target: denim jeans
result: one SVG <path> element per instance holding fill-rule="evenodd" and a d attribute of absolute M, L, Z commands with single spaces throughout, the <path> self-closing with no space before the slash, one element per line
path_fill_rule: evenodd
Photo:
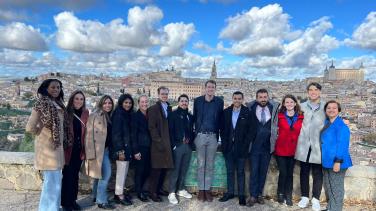
<path fill-rule="evenodd" d="M 111 175 L 111 165 L 109 157 L 109 151 L 107 147 L 104 151 L 103 159 L 102 164 L 102 178 L 100 179 L 95 179 L 93 185 L 93 197 L 96 198 L 96 202 L 97 204 L 101 204 L 108 203 L 107 188 Z"/>
<path fill-rule="evenodd" d="M 57 170 L 47 170 L 43 171 L 43 179 L 44 177 L 43 184 L 39 206 L 39 211 L 58 211 L 60 207 L 61 199 L 61 191 L 62 177 L 62 173 L 61 169 Z"/>

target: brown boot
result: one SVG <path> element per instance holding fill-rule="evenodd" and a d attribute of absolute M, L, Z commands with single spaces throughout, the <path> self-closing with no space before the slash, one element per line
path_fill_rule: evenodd
<path fill-rule="evenodd" d="M 213 200 L 213 198 L 210 190 L 206 190 L 205 193 L 205 197 L 208 202 L 212 202 Z"/>
<path fill-rule="evenodd" d="M 204 202 L 205 200 L 205 195 L 203 190 L 199 190 L 198 195 L 198 200 Z"/>

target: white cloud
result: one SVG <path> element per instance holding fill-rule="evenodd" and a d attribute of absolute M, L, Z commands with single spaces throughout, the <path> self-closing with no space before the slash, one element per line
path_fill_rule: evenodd
<path fill-rule="evenodd" d="M 74 16 L 74 14 L 69 12 L 63 12 L 54 17 L 56 25 L 58 29 L 56 36 L 58 46 L 64 49 L 79 52 L 111 52 L 129 47 L 142 48 L 151 46 L 156 43 L 157 31 L 154 26 L 162 19 L 163 15 L 162 11 L 156 7 L 147 7 L 143 9 L 135 7 L 130 9 L 128 15 L 128 25 L 125 26 L 122 19 L 116 19 L 106 24 L 104 24 L 98 21 L 85 20 L 81 20 Z"/>
<path fill-rule="evenodd" d="M 202 50 L 206 52 L 211 52 L 215 50 L 203 41 L 201 40 L 199 41 L 194 43 L 193 46 L 194 49 L 198 49 Z"/>
<path fill-rule="evenodd" d="M 14 22 L 6 25 L 0 26 L 0 48 L 16 49 L 21 50 L 39 51 L 43 51 L 47 50 L 47 45 L 45 40 L 42 34 L 36 29 L 29 25 L 22 23 L 18 22 Z"/>
<path fill-rule="evenodd" d="M 26 14 L 22 12 L 17 12 L 10 10 L 8 10 L 0 9 L 0 21 L 7 22 L 15 21 L 19 21 L 26 20 L 28 18 Z"/>
<path fill-rule="evenodd" d="M 86 20 L 80 20 L 72 12 L 63 12 L 54 17 L 57 28 L 56 39 L 58 46 L 64 49 L 77 52 L 108 53 L 123 50 L 139 51 L 140 55 L 145 55 L 145 51 L 150 48 L 160 46 L 160 55 L 181 55 L 183 49 L 195 30 L 193 24 L 175 23 L 169 23 L 163 28 L 159 28 L 159 23 L 163 17 L 163 13 L 158 7 L 152 6 L 147 6 L 143 9 L 137 6 L 129 9 L 126 25 L 122 19 L 115 19 L 105 24 L 98 21 Z"/>
<path fill-rule="evenodd" d="M 195 31 L 195 28 L 193 24 L 185 24 L 181 22 L 179 23 L 173 23 L 167 24 L 164 28 L 165 36 L 165 41 L 161 42 L 163 43 L 161 48 L 160 49 L 160 54 L 163 56 L 182 55 L 183 53 L 183 49 Z"/>
<path fill-rule="evenodd" d="M 374 50 L 376 50 L 376 12 L 370 12 L 367 16 L 366 18 L 361 25 L 357 28 L 355 30 L 352 35 L 352 39 L 345 39 L 345 43 L 351 46 L 367 49 Z"/>
<path fill-rule="evenodd" d="M 289 15 L 283 12 L 283 10 L 281 6 L 277 4 L 271 4 L 273 5 L 268 5 L 262 8 L 254 7 L 247 11 L 228 18 L 226 27 L 221 30 L 219 37 L 223 39 L 227 39 L 233 41 L 230 51 L 235 55 L 252 56 L 274 56 L 282 54 L 282 47 L 284 40 L 288 40 L 299 35 L 299 31 L 290 32 Z"/>
<path fill-rule="evenodd" d="M 292 30 L 289 21 L 289 15 L 283 12 L 282 7 L 276 3 L 262 8 L 254 7 L 247 11 L 227 19 L 227 24 L 218 37 L 230 40 L 230 47 L 224 47 L 223 43 L 216 48 L 232 54 L 246 57 L 243 61 L 237 62 L 234 66 L 239 68 L 241 73 L 249 77 L 260 77 L 260 75 L 267 77 L 284 78 L 285 76 L 288 78 L 292 75 L 298 78 L 305 76 L 311 76 L 318 73 L 328 58 L 328 52 L 339 47 L 340 43 L 336 38 L 326 34 L 333 26 L 328 17 L 323 17 L 313 22 L 304 30 Z"/>

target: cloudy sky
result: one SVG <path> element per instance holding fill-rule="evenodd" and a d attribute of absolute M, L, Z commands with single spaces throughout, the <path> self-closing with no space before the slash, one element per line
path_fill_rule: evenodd
<path fill-rule="evenodd" d="M 57 71 L 86 74 L 91 73 L 104 73 L 121 76 L 131 73 L 162 70 L 173 67 L 189 77 L 208 77 L 213 61 L 216 59 L 219 77 L 239 77 L 262 80 L 286 80 L 321 75 L 325 67 L 333 60 L 336 67 L 349 68 L 358 67 L 362 62 L 366 68 L 366 79 L 376 80 L 376 2 L 368 0 L 331 0 L 268 1 L 258 0 L 120 0 L 32 0 L 0 0 L 0 76 L 22 77 L 33 76 L 49 71 Z"/>

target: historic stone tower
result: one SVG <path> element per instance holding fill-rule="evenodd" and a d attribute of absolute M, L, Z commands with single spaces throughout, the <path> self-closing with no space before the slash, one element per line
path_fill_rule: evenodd
<path fill-rule="evenodd" d="M 209 78 L 213 80 L 217 79 L 217 73 L 215 59 L 212 66 L 211 77 Z"/>

